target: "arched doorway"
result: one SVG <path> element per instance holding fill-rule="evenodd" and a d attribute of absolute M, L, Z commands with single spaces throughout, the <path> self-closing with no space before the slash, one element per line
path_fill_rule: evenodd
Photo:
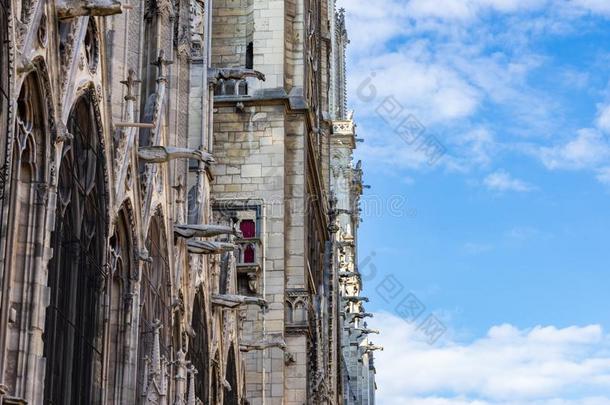
<path fill-rule="evenodd" d="M 46 358 L 45 392 L 44 401 L 48 404 L 75 403 L 94 403 L 98 401 L 101 383 L 102 357 L 102 339 L 101 292 L 104 285 L 105 270 L 106 209 L 105 204 L 104 157 L 90 91 L 76 101 L 69 116 L 67 129 L 73 138 L 64 142 L 58 184 L 57 209 L 55 227 L 52 237 L 53 256 L 48 267 L 48 283 L 50 290 L 50 304 L 47 310 L 44 337 L 44 354 Z"/>
<path fill-rule="evenodd" d="M 195 379 L 195 396 L 204 403 L 208 403 L 210 397 L 209 380 L 209 355 L 207 321 L 203 291 L 199 288 L 194 298 L 192 320 L 191 325 L 194 332 L 194 336 L 189 346 L 187 358 L 196 369 L 198 373 Z"/>

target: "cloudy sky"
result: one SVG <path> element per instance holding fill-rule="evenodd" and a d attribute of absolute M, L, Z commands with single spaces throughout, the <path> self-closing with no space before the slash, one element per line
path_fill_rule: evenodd
<path fill-rule="evenodd" d="M 365 293 L 373 299 L 367 308 L 378 315 L 369 325 L 384 330 L 375 340 L 386 348 L 377 358 L 380 405 L 610 405 L 610 159 L 610 0 L 340 0 L 347 12 L 349 37 L 349 105 L 354 110 L 359 136 L 365 139 L 356 152 L 363 161 L 366 183 L 372 186 L 363 198 L 363 222 L 360 232 L 360 269 L 365 277 Z M 434 340 L 421 325 L 428 319 L 438 320 L 444 331 Z"/>

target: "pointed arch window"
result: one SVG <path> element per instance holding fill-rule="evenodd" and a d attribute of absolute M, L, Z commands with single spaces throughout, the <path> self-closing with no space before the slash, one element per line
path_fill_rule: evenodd
<path fill-rule="evenodd" d="M 224 390 L 223 401 L 223 405 L 234 405 L 238 404 L 238 395 L 237 376 L 237 372 L 235 355 L 233 345 L 229 350 L 226 369 L 226 374 L 225 378 L 228 382 L 231 388 L 230 390 L 226 386 Z"/>
<path fill-rule="evenodd" d="M 110 295 L 109 338 L 108 378 L 110 386 L 108 392 L 108 402 L 123 402 L 122 393 L 124 373 L 127 362 L 125 342 L 131 309 L 131 275 L 134 267 L 133 258 L 133 239 L 129 224 L 129 217 L 124 208 L 119 211 L 113 233 L 110 239 L 109 265 L 110 277 Z"/>
<path fill-rule="evenodd" d="M 101 294 L 105 278 L 105 260 L 106 220 L 104 170 L 104 155 L 99 135 L 91 94 L 90 90 L 76 101 L 68 120 L 67 129 L 73 138 L 64 143 L 59 171 L 56 223 L 52 236 L 53 258 L 49 264 L 48 281 L 50 292 L 50 304 L 47 309 L 44 339 L 44 354 L 46 358 L 45 403 L 95 403 L 99 401 L 102 381 L 102 331 Z"/>
<path fill-rule="evenodd" d="M 256 236 L 256 225 L 254 220 L 250 219 L 245 219 L 240 222 L 240 231 L 242 232 L 243 236 L 244 239 L 253 238 L 257 237 Z"/>
<path fill-rule="evenodd" d="M 189 349 L 187 359 L 191 362 L 198 372 L 195 378 L 195 395 L 203 404 L 208 403 L 210 394 L 209 383 L 209 372 L 208 367 L 209 363 L 208 338 L 208 332 L 207 328 L 208 324 L 205 309 L 205 305 L 204 296 L 202 290 L 198 288 L 193 305 L 192 325 L 194 336 L 189 345 Z"/>
<path fill-rule="evenodd" d="M 48 161 L 46 154 L 49 148 L 47 117 L 39 72 L 33 72 L 26 77 L 22 85 L 18 99 L 12 142 L 11 179 L 5 179 L 6 171 L 2 170 L 0 181 L 8 180 L 10 184 L 10 193 L 3 195 L 9 204 L 8 215 L 6 219 L 6 257 L 2 257 L 2 262 L 6 261 L 6 271 L 4 275 L 7 279 L 6 286 L 22 284 L 32 276 L 42 252 L 35 248 L 42 243 L 45 220 Z M 23 343 L 24 336 L 31 330 L 27 322 L 27 298 L 17 289 L 5 288 L 0 307 L 16 311 L 16 315 L 8 325 L 8 333 L 1 338 L 1 342 L 6 349 L 6 364 L 13 365 L 20 363 L 23 353 L 18 350 Z M 7 373 L 5 384 L 15 389 L 19 380 L 26 377 L 13 370 Z M 9 142 L 7 138 L 1 142 Z"/>
<path fill-rule="evenodd" d="M 152 359 L 152 354 L 155 324 L 159 320 L 161 324 L 160 335 L 160 355 L 171 361 L 171 333 L 172 329 L 171 314 L 171 289 L 167 248 L 167 242 L 163 217 L 160 213 L 156 213 L 151 220 L 146 241 L 146 248 L 151 260 L 143 265 L 140 287 L 140 308 L 139 331 L 137 389 L 140 402 L 144 401 L 146 383 L 144 379 L 146 359 Z"/>

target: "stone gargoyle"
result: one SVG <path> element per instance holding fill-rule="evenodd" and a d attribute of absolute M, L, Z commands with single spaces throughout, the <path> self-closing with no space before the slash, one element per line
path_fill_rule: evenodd
<path fill-rule="evenodd" d="M 226 294 L 214 294 L 212 297 L 212 303 L 215 305 L 227 308 L 235 308 L 242 305 L 247 305 L 252 304 L 260 306 L 263 309 L 267 309 L 268 305 L 266 300 L 258 297 L 254 297 L 238 295 Z"/>
<path fill-rule="evenodd" d="M 197 149 L 181 148 L 157 145 L 159 146 L 152 146 L 140 147 L 138 150 L 138 155 L 139 159 L 147 163 L 162 163 L 177 159 L 192 159 L 204 162 L 208 165 L 213 164 L 215 161 L 213 157 L 210 153 Z"/>
<path fill-rule="evenodd" d="M 350 316 L 352 320 L 357 319 L 363 319 L 367 317 L 373 317 L 373 314 L 369 313 L 362 312 L 358 313 L 351 313 L 347 315 Z"/>
<path fill-rule="evenodd" d="M 253 77 L 264 82 L 266 79 L 264 74 L 256 70 L 237 67 L 230 67 L 228 68 L 210 68 L 208 71 L 208 79 L 212 84 L 216 84 L 220 80 L 243 80 L 248 77 Z"/>
<path fill-rule="evenodd" d="M 226 252 L 232 251 L 237 247 L 233 244 L 224 242 L 205 241 L 193 240 L 189 240 L 187 243 L 187 248 L 189 253 L 206 255 L 213 254 L 218 254 Z"/>
<path fill-rule="evenodd" d="M 368 297 L 358 296 L 344 296 L 342 298 L 349 302 L 361 302 L 359 301 L 369 302 L 369 298 Z"/>
<path fill-rule="evenodd" d="M 60 0 L 56 2 L 56 8 L 59 19 L 67 19 L 85 16 L 108 16 L 122 13 L 122 6 L 121 2 L 113 0 Z"/>
<path fill-rule="evenodd" d="M 364 328 L 362 329 L 353 329 L 357 332 L 359 332 L 363 335 L 368 334 L 380 334 L 379 330 Z"/>
<path fill-rule="evenodd" d="M 212 237 L 220 235 L 229 234 L 239 237 L 241 237 L 241 232 L 238 230 L 232 227 L 224 225 L 208 224 L 179 224 L 174 226 L 174 232 L 177 236 L 188 239 L 196 237 Z"/>
<path fill-rule="evenodd" d="M 375 345 L 371 343 L 370 345 L 364 346 L 364 348 L 365 352 L 382 351 L 384 350 L 384 347 L 379 345 Z"/>
<path fill-rule="evenodd" d="M 286 350 L 287 346 L 284 340 L 281 336 L 275 336 L 255 342 L 244 342 L 240 344 L 240 351 L 245 352 L 263 350 L 276 347 L 282 350 Z"/>

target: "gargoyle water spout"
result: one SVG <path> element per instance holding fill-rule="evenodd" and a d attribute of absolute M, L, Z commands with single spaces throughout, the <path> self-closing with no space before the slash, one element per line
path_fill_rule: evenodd
<path fill-rule="evenodd" d="M 211 82 L 215 83 L 219 80 L 243 80 L 249 77 L 253 77 L 264 82 L 266 79 L 264 74 L 256 70 L 237 67 L 231 67 L 229 68 L 212 68 L 208 70 L 208 77 Z"/>
<path fill-rule="evenodd" d="M 207 224 L 179 224 L 174 226 L 174 235 L 188 239 L 196 237 L 212 237 L 220 235 L 229 234 L 239 237 L 241 237 L 241 232 L 233 227 L 223 225 Z"/>
<path fill-rule="evenodd" d="M 349 302 L 359 302 L 363 301 L 365 302 L 369 302 L 369 298 L 368 297 L 358 296 L 344 296 L 343 299 Z"/>
<path fill-rule="evenodd" d="M 122 13 L 122 5 L 119 1 L 109 0 L 60 0 L 55 4 L 59 19 L 67 19 L 85 16 L 108 16 Z"/>
<path fill-rule="evenodd" d="M 264 350 L 270 348 L 276 347 L 286 351 L 287 346 L 284 340 L 281 336 L 266 339 L 256 342 L 245 342 L 240 345 L 240 351 L 247 352 L 257 350 Z"/>
<path fill-rule="evenodd" d="M 215 163 L 213 156 L 209 153 L 198 149 L 180 148 L 164 146 L 148 146 L 138 148 L 138 155 L 139 159 L 147 163 L 164 163 L 176 159 L 192 159 L 204 162 L 209 165 Z"/>
<path fill-rule="evenodd" d="M 234 244 L 222 242 L 203 241 L 195 240 L 189 240 L 187 243 L 188 252 L 194 254 L 201 254 L 205 255 L 212 254 L 218 254 L 226 252 L 233 251 L 236 247 Z"/>
<path fill-rule="evenodd" d="M 224 294 L 214 294 L 212 297 L 212 303 L 215 305 L 227 308 L 235 308 L 242 305 L 247 305 L 252 304 L 260 306 L 263 309 L 267 309 L 268 305 L 266 300 L 258 297 L 254 297 L 238 295 Z"/>

